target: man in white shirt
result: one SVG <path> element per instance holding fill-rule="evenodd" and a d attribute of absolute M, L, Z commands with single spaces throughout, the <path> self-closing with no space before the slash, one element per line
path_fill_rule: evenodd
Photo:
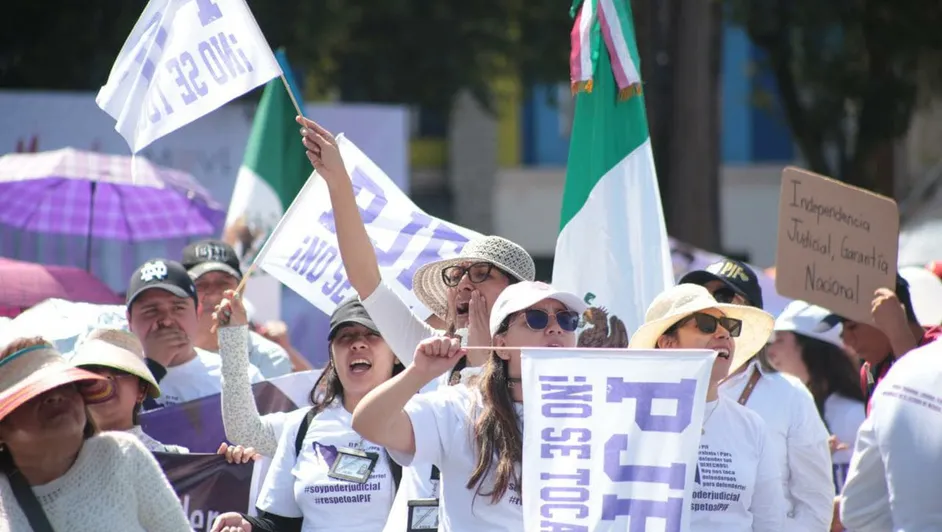
<path fill-rule="evenodd" d="M 825 532 L 829 530 L 834 511 L 834 492 L 828 432 L 819 415 L 812 396 L 803 383 L 794 377 L 777 372 L 763 360 L 765 349 L 747 359 L 734 358 L 730 366 L 730 374 L 720 386 L 721 396 L 730 398 L 751 409 L 762 417 L 769 429 L 769 444 L 781 469 L 787 507 L 785 531 L 804 532 Z M 763 308 L 762 292 L 755 272 L 744 263 L 728 259 L 709 265 L 706 269 L 687 273 L 678 283 L 697 284 L 706 287 L 718 302 L 748 305 Z"/>
<path fill-rule="evenodd" d="M 200 308 L 196 287 L 181 263 L 164 259 L 155 259 L 145 263 L 133 273 L 129 283 L 127 303 L 127 319 L 130 330 L 141 340 L 150 367 L 157 377 L 163 368 L 167 374 L 158 380 L 162 392 L 155 405 L 146 403 L 145 408 L 185 402 L 221 392 L 221 360 L 219 355 L 197 348 L 192 344 L 198 329 L 198 315 Z M 249 365 L 249 377 L 252 382 L 259 382 L 264 379 L 258 369 Z"/>
<path fill-rule="evenodd" d="M 856 532 L 889 531 L 921 532 L 942 530 L 942 470 L 942 343 L 932 342 L 907 354 L 897 361 L 877 386 L 873 394 L 870 414 L 859 430 L 849 472 L 841 497 L 840 517 L 846 527 Z"/>
<path fill-rule="evenodd" d="M 195 284 L 200 304 L 200 310 L 197 333 L 193 343 L 198 347 L 217 354 L 219 350 L 217 334 L 211 330 L 213 323 L 212 314 L 215 308 L 223 299 L 223 293 L 227 290 L 236 290 L 243 277 L 239 260 L 233 248 L 224 242 L 217 240 L 206 240 L 193 243 L 184 248 L 182 264 Z M 267 380 L 292 372 L 292 364 L 287 352 L 280 346 L 258 334 L 250 330 L 249 337 L 249 362 L 258 368 Z"/>

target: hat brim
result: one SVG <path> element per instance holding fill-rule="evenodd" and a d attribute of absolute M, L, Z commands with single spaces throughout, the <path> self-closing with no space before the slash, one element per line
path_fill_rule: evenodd
<path fill-rule="evenodd" d="M 328 336 L 328 341 L 332 341 L 338 331 L 345 326 L 354 325 L 361 325 L 378 334 L 381 334 L 378 327 L 376 325 L 371 319 L 355 317 L 353 318 L 347 319 L 336 324 L 330 329 Z"/>
<path fill-rule="evenodd" d="M 129 296 L 126 307 L 130 307 L 136 299 L 145 292 L 149 290 L 156 289 L 166 291 L 178 297 L 183 298 L 190 299 L 193 297 L 182 288 L 174 284 L 168 283 L 155 283 L 157 284 L 146 285 Z"/>
<path fill-rule="evenodd" d="M 77 350 L 70 362 L 75 366 L 81 368 L 94 366 L 115 369 L 136 376 L 147 383 L 149 397 L 157 399 L 162 393 L 152 373 L 141 358 L 132 352 L 105 341 L 95 339 L 85 342 Z"/>
<path fill-rule="evenodd" d="M 61 386 L 72 383 L 108 380 L 103 377 L 82 369 L 73 367 L 64 362 L 41 368 L 13 386 L 0 395 L 0 420 L 28 401 L 44 393 Z"/>
<path fill-rule="evenodd" d="M 447 299 L 447 288 L 442 277 L 442 271 L 449 267 L 467 262 L 486 262 L 492 264 L 512 276 L 519 281 L 528 281 L 520 273 L 515 271 L 510 267 L 492 258 L 476 256 L 461 256 L 427 263 L 420 267 L 413 276 L 413 292 L 422 304 L 441 319 L 447 319 L 448 310 Z"/>
<path fill-rule="evenodd" d="M 194 266 L 188 270 L 189 277 L 194 281 L 206 273 L 215 272 L 222 272 L 231 275 L 241 282 L 242 278 L 242 273 L 229 265 L 221 262 L 204 262 Z"/>
<path fill-rule="evenodd" d="M 629 347 L 637 349 L 652 349 L 656 347 L 658 339 L 672 326 L 686 317 L 694 313 L 709 309 L 716 309 L 724 313 L 728 317 L 740 320 L 744 323 L 739 337 L 734 338 L 735 349 L 730 362 L 729 374 L 733 373 L 753 358 L 766 344 L 771 335 L 774 325 L 774 319 L 769 313 L 755 307 L 739 305 L 733 305 L 705 301 L 700 305 L 685 309 L 684 314 L 673 314 L 644 324 L 635 333 L 630 340 Z"/>

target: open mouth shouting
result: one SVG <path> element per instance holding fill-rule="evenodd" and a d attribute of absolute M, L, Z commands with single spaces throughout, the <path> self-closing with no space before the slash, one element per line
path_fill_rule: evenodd
<path fill-rule="evenodd" d="M 369 372 L 372 367 L 372 362 L 365 358 L 359 357 L 361 358 L 355 358 L 350 361 L 349 367 L 351 374 L 356 375 L 361 375 Z"/>

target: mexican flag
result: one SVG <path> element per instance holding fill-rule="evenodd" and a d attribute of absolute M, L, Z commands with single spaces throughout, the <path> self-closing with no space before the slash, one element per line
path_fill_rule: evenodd
<path fill-rule="evenodd" d="M 556 287 L 581 295 L 593 308 L 587 320 L 587 328 L 580 334 L 580 345 L 618 347 L 627 345 L 628 336 L 642 324 L 647 307 L 660 292 L 673 285 L 673 271 L 646 118 L 640 75 L 639 60 L 629 0 L 575 0 L 571 11 L 576 20 L 571 35 L 572 47 L 570 61 L 572 87 L 576 99 L 561 217 L 561 227 L 556 246 L 553 283 Z"/>
<path fill-rule="evenodd" d="M 229 207 L 223 239 L 232 245 L 241 258 L 244 273 L 313 171 L 298 133 L 299 127 L 295 121 L 297 113 L 281 78 L 268 81 L 256 110 L 242 165 L 239 170 Z M 280 283 L 257 268 L 247 286 L 245 294 L 256 312 L 255 320 L 279 319 L 281 288 Z M 284 50 L 277 50 L 276 57 L 297 101 L 302 102 L 285 55 Z"/>

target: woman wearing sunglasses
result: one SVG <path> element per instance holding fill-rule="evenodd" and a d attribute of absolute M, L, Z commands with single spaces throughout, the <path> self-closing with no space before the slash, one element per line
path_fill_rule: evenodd
<path fill-rule="evenodd" d="M 768 444 L 766 425 L 758 415 L 732 400 L 718 395 L 718 385 L 727 376 L 732 357 L 751 356 L 765 344 L 771 333 L 774 321 L 771 315 L 757 308 L 717 302 L 704 287 L 690 284 L 681 284 L 662 292 L 648 308 L 644 323 L 632 337 L 629 347 L 641 349 L 711 349 L 717 353 L 709 380 L 692 504 L 691 531 L 758 532 L 775 532 L 783 529 L 785 522 L 785 502 L 779 470 Z"/>
<path fill-rule="evenodd" d="M 430 393 L 415 395 L 421 387 L 450 369 L 464 353 L 456 339 L 437 338 L 424 341 L 417 350 L 412 364 L 400 374 L 367 395 L 354 412 L 354 428 L 366 437 L 386 447 L 393 458 L 404 466 L 417 462 L 434 464 L 441 472 L 440 529 L 453 532 L 474 531 L 520 531 L 523 526 L 520 485 L 522 466 L 522 400 L 520 347 L 552 347 L 571 348 L 576 346 L 576 329 L 586 306 L 577 295 L 556 290 L 542 282 L 520 282 L 505 289 L 494 304 L 489 324 L 493 345 L 500 348 L 493 350 L 479 378 L 471 384 L 444 387 Z"/>

